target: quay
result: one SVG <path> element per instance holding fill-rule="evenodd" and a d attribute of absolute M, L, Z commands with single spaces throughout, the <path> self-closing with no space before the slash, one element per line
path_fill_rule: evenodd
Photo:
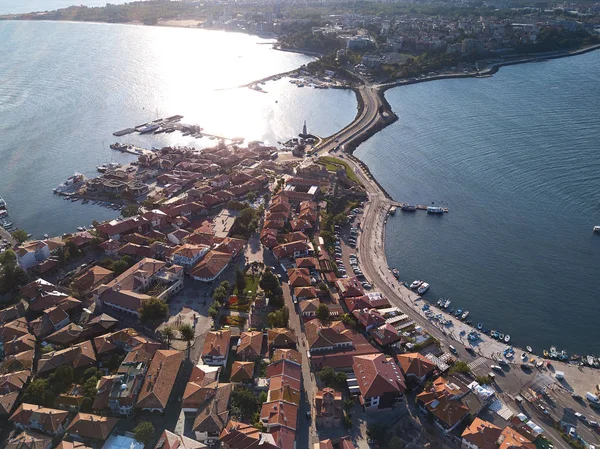
<path fill-rule="evenodd" d="M 119 137 L 135 132 L 135 129 L 133 128 L 127 128 L 122 130 L 114 132 L 113 135 Z"/>
<path fill-rule="evenodd" d="M 394 207 L 399 208 L 404 211 L 408 211 L 421 210 L 427 211 L 429 206 L 421 204 L 412 205 L 412 204 L 404 202 L 389 201 L 389 208 Z M 450 208 L 445 207 L 438 207 L 444 213 L 448 213 Z"/>

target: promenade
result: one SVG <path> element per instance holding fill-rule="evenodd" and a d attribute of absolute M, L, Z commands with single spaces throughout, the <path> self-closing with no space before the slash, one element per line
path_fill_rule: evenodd
<path fill-rule="evenodd" d="M 502 358 L 514 367 L 521 365 L 521 355 L 524 351 L 515 347 L 515 353 L 512 360 L 506 359 L 502 356 L 506 343 L 497 341 L 482 333 L 480 339 L 473 341 L 467 340 L 467 334 L 474 328 L 441 310 L 434 309 L 436 314 L 440 313 L 453 324 L 444 326 L 427 318 L 421 308 L 427 302 L 394 278 L 388 265 L 385 250 L 385 223 L 390 207 L 396 204 L 382 188 L 362 163 L 352 156 L 340 151 L 333 154 L 346 161 L 352 168 L 365 188 L 368 198 L 365 204 L 357 247 L 361 268 L 366 277 L 376 289 L 385 295 L 391 303 L 408 315 L 434 337 L 444 346 L 452 345 L 457 347 L 459 357 L 466 360 L 482 358 L 476 362 L 483 367 L 497 364 L 497 358 Z M 365 140 L 365 136 L 371 136 L 374 129 L 390 123 L 388 115 L 394 112 L 387 111 L 383 96 L 379 88 L 371 86 L 362 86 L 356 91 L 360 97 L 360 108 L 354 121 L 345 128 L 328 139 L 318 150 L 319 155 L 331 154 L 338 145 L 354 145 Z M 596 370 L 553 360 L 550 372 L 545 367 L 532 371 L 551 375 L 554 370 L 563 371 L 569 382 L 558 385 L 567 391 L 583 394 L 587 391 L 594 391 L 596 385 L 600 380 Z M 523 373 L 521 387 L 530 379 L 531 373 Z M 473 349 L 471 354 L 464 350 L 467 346 Z M 524 348 L 528 342 L 516 342 Z M 521 391 L 512 391 L 516 395 Z M 536 361 L 539 357 L 534 354 Z"/>

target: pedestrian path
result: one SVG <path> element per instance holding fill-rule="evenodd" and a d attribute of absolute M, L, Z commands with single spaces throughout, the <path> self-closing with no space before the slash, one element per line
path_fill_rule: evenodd
<path fill-rule="evenodd" d="M 505 420 L 508 421 L 510 420 L 514 413 L 512 411 L 505 403 L 498 399 L 491 404 L 490 403 L 489 409 L 493 411 Z"/>
<path fill-rule="evenodd" d="M 468 364 L 468 366 L 471 370 L 472 371 L 476 368 L 486 363 L 487 361 L 487 359 L 483 357 L 480 357 L 476 359 Z"/>

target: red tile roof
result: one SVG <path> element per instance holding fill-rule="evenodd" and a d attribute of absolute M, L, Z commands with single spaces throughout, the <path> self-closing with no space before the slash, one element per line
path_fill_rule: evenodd
<path fill-rule="evenodd" d="M 183 352 L 174 350 L 157 350 L 149 367 L 135 407 L 139 409 L 164 409 L 166 406 L 177 377 L 180 367 L 183 361 Z"/>
<path fill-rule="evenodd" d="M 92 439 L 104 441 L 109 437 L 119 420 L 118 418 L 108 417 L 79 412 L 75 417 L 67 429 L 67 434 L 76 435 L 85 439 Z"/>
<path fill-rule="evenodd" d="M 477 417 L 475 417 L 471 425 L 464 430 L 462 434 L 463 441 L 464 440 L 480 449 L 497 449 L 497 442 L 502 432 L 500 428 L 492 424 Z"/>
<path fill-rule="evenodd" d="M 371 354 L 369 355 L 355 356 L 354 361 L 353 368 L 361 394 L 364 398 L 381 396 L 388 393 L 403 393 L 406 387 L 404 378 L 399 367 L 392 358 L 382 354 Z"/>

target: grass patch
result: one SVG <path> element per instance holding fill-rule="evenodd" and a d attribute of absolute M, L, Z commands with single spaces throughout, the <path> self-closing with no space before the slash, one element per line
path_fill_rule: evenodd
<path fill-rule="evenodd" d="M 253 301 L 256 295 L 256 293 L 260 279 L 260 276 L 254 276 L 246 275 L 244 276 L 246 284 L 242 292 L 238 292 L 237 286 L 234 287 L 233 294 L 242 300 L 246 300 Z"/>
<path fill-rule="evenodd" d="M 344 168 L 346 172 L 347 177 L 359 185 L 362 185 L 357 176 L 348 163 L 340 159 L 328 156 L 324 156 L 319 158 L 317 162 L 325 167 L 329 171 L 335 172 L 340 168 Z"/>

